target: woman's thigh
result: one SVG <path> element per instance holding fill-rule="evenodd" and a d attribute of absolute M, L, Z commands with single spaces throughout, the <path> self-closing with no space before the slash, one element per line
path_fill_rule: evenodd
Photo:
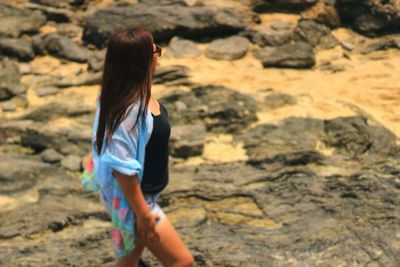
<path fill-rule="evenodd" d="M 159 242 L 155 241 L 144 241 L 144 245 L 151 251 L 153 255 L 159 259 L 164 266 L 172 266 L 178 264 L 182 264 L 178 266 L 192 266 L 194 261 L 193 257 L 191 253 L 186 246 L 176 230 L 164 212 L 162 219 L 156 226 L 156 230 L 159 234 L 160 238 Z"/>

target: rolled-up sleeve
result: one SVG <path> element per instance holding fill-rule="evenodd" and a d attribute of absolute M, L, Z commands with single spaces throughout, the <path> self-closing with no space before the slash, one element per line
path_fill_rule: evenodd
<path fill-rule="evenodd" d="M 131 176 L 135 175 L 140 179 L 143 168 L 142 164 L 137 160 L 138 142 L 138 125 L 136 125 L 134 129 L 132 129 L 133 123 L 131 119 L 123 121 L 116 130 L 113 134 L 109 143 L 106 147 L 104 154 L 102 158 L 103 163 L 107 165 L 111 170 L 109 171 L 115 170 L 123 174 Z"/>

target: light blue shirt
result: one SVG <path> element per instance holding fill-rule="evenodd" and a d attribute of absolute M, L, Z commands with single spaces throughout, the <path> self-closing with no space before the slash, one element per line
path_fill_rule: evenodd
<path fill-rule="evenodd" d="M 137 124 L 133 130 L 132 128 L 139 110 L 139 100 L 138 98 L 123 121 L 122 121 L 113 134 L 108 145 L 106 147 L 106 139 L 104 136 L 102 150 L 99 156 L 95 149 L 95 145 L 99 114 L 100 109 L 99 100 L 96 101 L 96 112 L 93 124 L 91 152 L 93 159 L 93 173 L 86 172 L 86 175 L 82 175 L 82 187 L 88 190 L 96 192 L 100 192 L 100 196 L 105 204 L 107 210 L 112 218 L 112 235 L 114 251 L 117 259 L 128 254 L 132 251 L 136 242 L 134 228 L 135 230 L 134 213 L 112 173 L 112 169 L 129 176 L 136 174 L 141 184 L 143 176 L 145 153 L 145 149 L 153 129 L 153 120 L 150 109 L 148 107 L 145 121 L 141 115 Z"/>
<path fill-rule="evenodd" d="M 134 103 L 129 115 L 123 120 L 112 136 L 109 144 L 105 147 L 105 138 L 104 136 L 102 150 L 99 156 L 95 149 L 96 136 L 98 124 L 99 110 L 99 101 L 96 101 L 96 113 L 93 125 L 92 140 L 92 147 L 91 151 L 93 156 L 94 166 L 94 173 L 98 184 L 100 188 L 100 193 L 107 206 L 109 213 L 111 213 L 111 207 L 113 196 L 113 182 L 115 179 L 112 173 L 112 169 L 126 175 L 131 176 L 136 173 L 140 182 L 142 181 L 145 155 L 145 147 L 151 135 L 153 124 L 153 118 L 149 109 L 147 111 L 146 123 L 144 124 L 141 116 L 138 124 L 133 130 L 131 130 L 139 110 L 139 102 Z"/>

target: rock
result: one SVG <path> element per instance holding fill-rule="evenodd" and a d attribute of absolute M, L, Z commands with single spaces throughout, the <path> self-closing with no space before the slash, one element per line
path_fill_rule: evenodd
<path fill-rule="evenodd" d="M 106 49 L 101 49 L 103 50 L 95 50 L 92 57 L 88 59 L 89 69 L 90 71 L 97 72 L 102 70 L 103 68 L 104 61 Z"/>
<path fill-rule="evenodd" d="M 301 14 L 302 19 L 305 20 L 312 20 L 316 22 L 327 26 L 333 29 L 339 27 L 340 25 L 340 18 L 338 13 L 336 9 L 331 5 L 327 4 L 323 2 L 319 2 L 311 8 L 305 11 Z"/>
<path fill-rule="evenodd" d="M 27 9 L 21 8 L 19 6 L 7 3 L 0 3 L 0 36 L 6 36 L 15 38 L 19 37 L 23 33 L 33 33 L 38 32 L 40 27 L 46 22 L 46 17 L 39 11 L 32 11 Z"/>
<path fill-rule="evenodd" d="M 35 91 L 36 95 L 40 97 L 51 95 L 57 94 L 59 91 L 60 90 L 56 87 L 42 87 L 35 89 Z"/>
<path fill-rule="evenodd" d="M 85 42 L 93 44 L 100 48 L 105 46 L 107 38 L 110 34 L 118 29 L 137 26 L 141 24 L 151 31 L 155 39 L 159 41 L 168 41 L 174 36 L 179 36 L 190 39 L 217 36 L 221 34 L 234 34 L 245 28 L 245 24 L 244 19 L 240 13 L 234 9 L 220 8 L 205 6 L 197 6 L 189 7 L 178 5 L 155 5 L 120 3 L 116 3 L 106 8 L 97 10 L 94 14 L 88 14 L 83 17 L 84 32 L 82 37 Z"/>
<path fill-rule="evenodd" d="M 49 165 L 35 159 L 29 155 L 22 155 L 8 154 L 7 155 L 0 154 L 0 194 L 9 194 L 22 191 L 27 190 L 33 187 L 39 179 L 38 174 L 44 171 L 49 168 Z"/>
<path fill-rule="evenodd" d="M 41 159 L 45 162 L 50 163 L 56 163 L 60 161 L 64 158 L 64 156 L 53 149 L 51 148 L 45 150 L 39 155 L 41 155 Z"/>
<path fill-rule="evenodd" d="M 280 1 L 272 0 L 251 0 L 250 3 L 251 8 L 256 12 L 262 13 L 267 12 L 275 11 L 298 12 L 308 8 L 318 2 L 318 0 L 278 0 Z"/>
<path fill-rule="evenodd" d="M 8 38 L 0 38 L 0 55 L 8 56 L 9 57 L 13 57 L 23 61 L 29 61 L 33 59 L 35 55 L 33 49 L 32 44 L 31 42 L 24 39 Z"/>
<path fill-rule="evenodd" d="M 337 0 L 335 6 L 338 11 L 343 25 L 350 25 L 354 30 L 371 37 L 393 32 L 397 33 L 399 32 L 400 14 L 400 7 L 396 0 L 381 1 L 371 0 L 361 1 Z"/>
<path fill-rule="evenodd" d="M 101 72 L 96 72 L 98 73 L 88 73 L 81 75 L 77 76 L 75 75 L 71 75 L 67 76 L 63 79 L 54 83 L 53 85 L 59 88 L 73 87 L 87 85 L 97 85 L 100 83 L 102 74 Z"/>
<path fill-rule="evenodd" d="M 70 99 L 70 103 L 51 102 L 47 104 L 39 106 L 33 109 L 20 117 L 19 119 L 26 120 L 42 121 L 46 121 L 58 118 L 66 117 L 72 117 L 79 116 L 94 112 L 94 108 L 84 105 L 79 105 L 74 103 Z"/>
<path fill-rule="evenodd" d="M 187 158 L 193 156 L 197 156 L 202 155 L 204 149 L 204 145 L 206 133 L 206 128 L 204 124 L 196 124 L 192 125 L 179 125 L 172 127 L 170 141 L 170 152 L 172 156 L 180 158 Z"/>
<path fill-rule="evenodd" d="M 201 53 L 194 42 L 192 41 L 177 37 L 173 37 L 170 41 L 168 46 L 167 55 L 171 57 L 180 58 L 192 58 L 200 56 Z"/>
<path fill-rule="evenodd" d="M 271 109 L 275 109 L 279 108 L 283 106 L 289 105 L 293 105 L 297 103 L 296 98 L 288 94 L 282 93 L 272 93 L 265 97 L 265 98 L 264 102 L 267 108 Z"/>
<path fill-rule="evenodd" d="M 14 102 L 10 101 L 5 101 L 0 103 L 1 108 L 4 112 L 8 112 L 15 111 L 17 107 L 17 106 Z"/>
<path fill-rule="evenodd" d="M 180 65 L 169 65 L 171 66 L 161 67 L 157 68 L 155 72 L 152 80 L 154 84 L 158 84 L 179 85 L 188 85 L 190 84 L 189 79 L 190 75 L 188 73 L 190 69 L 186 66 Z"/>
<path fill-rule="evenodd" d="M 189 92 L 176 91 L 160 99 L 166 108 L 171 111 L 169 116 L 170 122 L 174 126 L 179 125 L 196 124 L 198 123 L 205 124 L 207 131 L 221 133 L 231 133 L 240 132 L 241 130 L 257 120 L 256 111 L 256 102 L 252 97 L 245 94 L 240 93 L 235 90 L 221 86 L 207 85 L 209 86 L 199 86 L 195 87 Z"/>
<path fill-rule="evenodd" d="M 391 48 L 396 49 L 400 49 L 400 39 L 389 38 L 385 38 L 385 39 L 380 40 L 367 45 L 367 46 L 361 48 L 360 51 L 363 54 L 367 54 L 376 51 L 382 50 L 386 50 Z"/>
<path fill-rule="evenodd" d="M 56 25 L 57 33 L 60 35 L 65 36 L 69 38 L 75 38 L 79 36 L 83 30 L 80 26 L 72 23 L 57 23 Z"/>
<path fill-rule="evenodd" d="M 46 6 L 52 7 L 55 8 L 68 8 L 71 1 L 69 0 L 60 0 L 56 1 L 50 0 L 30 0 L 30 2 L 41 5 Z"/>
<path fill-rule="evenodd" d="M 301 20 L 298 25 L 294 31 L 294 39 L 298 41 L 302 41 L 307 42 L 314 46 L 319 46 L 323 48 L 328 49 L 335 47 L 338 43 L 335 37 L 330 33 L 330 29 L 326 26 L 322 24 L 317 23 L 311 20 Z"/>
<path fill-rule="evenodd" d="M 325 135 L 323 139 L 326 144 L 337 149 L 335 150 L 347 154 L 353 157 L 359 157 L 366 154 L 373 155 L 394 155 L 396 150 L 396 136 L 387 129 L 381 126 L 377 126 L 369 125 L 366 118 L 358 116 L 343 118 L 338 118 L 324 121 L 324 129 Z"/>
<path fill-rule="evenodd" d="M 148 5 L 173 5 L 188 6 L 187 1 L 183 0 L 141 0 L 138 2 Z"/>
<path fill-rule="evenodd" d="M 245 56 L 248 50 L 249 44 L 248 39 L 240 36 L 230 36 L 232 37 L 223 38 L 212 41 L 207 47 L 205 51 L 205 56 L 213 59 L 220 60 L 234 60 L 239 59 Z"/>
<path fill-rule="evenodd" d="M 48 21 L 54 21 L 58 23 L 69 22 L 71 21 L 71 17 L 73 16 L 73 12 L 67 9 L 49 7 L 37 4 L 31 3 L 27 3 L 26 2 L 25 7 L 32 10 L 38 10 L 45 14 Z"/>
<path fill-rule="evenodd" d="M 272 67 L 295 68 L 312 68 L 315 64 L 315 58 L 314 51 L 313 47 L 309 44 L 304 42 L 298 42 L 296 43 L 291 43 L 276 47 L 266 47 L 255 51 L 254 56 L 261 61 L 264 67 Z"/>
<path fill-rule="evenodd" d="M 6 100 L 11 98 L 11 97 L 25 93 L 27 89 L 26 85 L 20 83 L 20 75 L 18 65 L 16 62 L 6 57 L 0 61 L 0 100 Z"/>
<path fill-rule="evenodd" d="M 83 156 L 87 154 L 90 149 L 91 135 L 91 129 L 90 125 L 74 125 L 74 127 L 70 127 L 66 126 L 62 127 L 54 127 L 53 125 L 49 125 L 45 123 L 36 122 L 29 120 L 17 120 L 13 121 L 7 121 L 0 124 L 0 143 L 5 142 L 19 144 L 23 146 L 29 147 L 36 152 L 41 152 L 48 148 L 52 148 L 65 155 L 68 154 L 73 154 Z"/>
<path fill-rule="evenodd" d="M 381 126 L 370 125 L 364 117 L 360 116 L 345 117 L 327 120 L 312 119 L 308 118 L 292 117 L 285 119 L 280 123 L 276 125 L 272 124 L 263 124 L 247 130 L 241 135 L 235 136 L 235 140 L 243 141 L 249 157 L 249 161 L 255 164 L 275 164 L 280 166 L 299 165 L 314 163 L 323 164 L 323 162 L 329 162 L 335 158 L 343 157 L 343 160 L 352 159 L 362 159 L 366 161 L 371 157 L 381 155 L 382 157 L 393 156 L 398 152 L 398 148 L 395 135 L 387 129 Z M 316 150 L 317 143 L 321 142 L 325 145 L 326 149 L 330 148 L 334 151 L 328 155 L 321 154 L 321 150 Z"/>
<path fill-rule="evenodd" d="M 71 171 L 81 171 L 81 159 L 79 156 L 73 155 L 68 155 L 61 160 L 61 166 L 62 166 Z"/>
<path fill-rule="evenodd" d="M 293 32 L 294 28 L 292 24 L 277 20 L 272 22 L 273 23 L 265 24 L 255 29 L 250 28 L 243 32 L 242 34 L 250 39 L 254 43 L 260 46 L 277 46 L 282 45 L 288 43 L 291 39 Z"/>
<path fill-rule="evenodd" d="M 83 63 L 87 61 L 91 55 L 91 51 L 86 48 L 75 43 L 74 41 L 67 37 L 59 35 L 55 33 L 51 33 L 35 38 L 33 42 L 35 52 L 42 54 L 49 54 L 61 58 L 72 61 Z"/>

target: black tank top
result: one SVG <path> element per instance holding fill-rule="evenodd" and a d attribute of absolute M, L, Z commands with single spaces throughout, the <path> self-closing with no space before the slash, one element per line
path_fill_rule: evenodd
<path fill-rule="evenodd" d="M 169 177 L 168 170 L 169 148 L 168 146 L 171 128 L 168 119 L 168 113 L 165 107 L 159 102 L 160 106 L 160 115 L 155 115 L 151 114 L 153 118 L 153 127 L 151 135 L 146 147 L 144 167 L 143 177 L 141 187 L 143 193 L 159 193 L 165 188 L 168 183 Z"/>

